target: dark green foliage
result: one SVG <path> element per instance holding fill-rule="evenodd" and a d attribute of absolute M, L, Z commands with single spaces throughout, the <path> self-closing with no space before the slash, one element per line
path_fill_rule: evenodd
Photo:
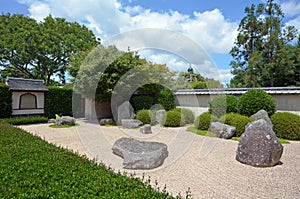
<path fill-rule="evenodd" d="M 144 123 L 142 124 L 154 124 L 155 122 L 155 112 L 150 110 L 139 110 L 136 115 L 136 119 L 140 120 L 140 121 Z"/>
<path fill-rule="evenodd" d="M 14 118 L 6 118 L 1 120 L 14 125 L 28 124 L 45 123 L 49 122 L 48 121 L 48 118 L 44 117 L 18 117 Z"/>
<path fill-rule="evenodd" d="M 194 124 L 196 129 L 203 130 L 208 130 L 211 122 L 214 122 L 218 120 L 218 118 L 210 113 L 208 112 L 204 112 L 206 113 L 202 113 L 200 116 L 199 115 L 196 119 Z"/>
<path fill-rule="evenodd" d="M 12 95 L 10 91 L 9 92 L 9 87 L 6 85 L 0 85 L 0 118 L 4 118 L 9 117 L 11 116 L 12 108 Z"/>
<path fill-rule="evenodd" d="M 244 132 L 245 131 L 245 127 L 248 123 L 253 121 L 252 119 L 246 116 L 241 115 L 236 113 L 229 113 L 227 114 L 222 116 L 219 120 L 221 122 L 229 125 L 232 126 L 236 127 L 236 135 L 237 137 L 241 136 Z"/>
<path fill-rule="evenodd" d="M 158 95 L 157 100 L 160 105 L 163 106 L 164 109 L 167 110 L 167 111 L 175 108 L 175 96 L 171 90 L 161 90 L 159 94 Z"/>
<path fill-rule="evenodd" d="M 146 109 L 150 109 L 151 107 L 154 103 L 153 97 L 149 96 L 132 96 L 131 100 L 130 100 L 133 107 L 136 112 L 140 110 Z"/>
<path fill-rule="evenodd" d="M 172 109 L 181 113 L 183 118 L 183 123 L 185 124 L 189 124 L 194 123 L 195 118 L 194 114 L 190 109 L 184 108 L 174 108 L 176 109 Z"/>
<path fill-rule="evenodd" d="M 46 93 L 45 98 L 45 113 L 46 117 L 51 118 L 55 118 L 55 114 L 57 114 L 61 116 L 72 116 L 72 92 L 73 92 L 72 88 L 49 87 L 48 90 L 50 90 Z"/>
<path fill-rule="evenodd" d="M 254 114 L 260 110 L 264 110 L 268 113 L 269 117 L 273 115 L 275 113 L 276 109 L 276 105 L 275 101 L 272 96 L 268 94 L 264 91 L 259 89 L 252 89 L 243 94 L 238 101 L 238 107 L 239 113 L 246 116 L 250 116 Z"/>
<path fill-rule="evenodd" d="M 238 101 L 236 97 L 232 95 L 220 95 L 215 97 L 209 102 L 209 112 L 214 115 L 218 117 L 220 117 L 225 114 L 228 113 L 238 113 L 237 106 Z"/>
<path fill-rule="evenodd" d="M 25 132 L 6 123 L 0 123 L 0 174 L 1 178 L 0 183 L 0 198 L 172 198 L 164 189 L 159 192 L 151 187 L 149 183 L 143 183 L 141 179 L 127 175 L 127 177 L 118 172 L 112 170 L 103 165 L 79 156 L 66 149 L 56 147 L 50 144 L 38 137 Z"/>
<path fill-rule="evenodd" d="M 178 111 L 174 110 L 170 110 L 165 113 L 163 121 L 165 121 L 164 126 L 167 127 L 177 127 L 181 126 L 182 122 L 182 114 Z"/>
<path fill-rule="evenodd" d="M 271 120 L 273 124 L 273 129 L 276 135 L 281 138 L 293 140 L 300 140 L 300 116 L 298 115 L 286 112 L 278 112 L 271 116 Z"/>

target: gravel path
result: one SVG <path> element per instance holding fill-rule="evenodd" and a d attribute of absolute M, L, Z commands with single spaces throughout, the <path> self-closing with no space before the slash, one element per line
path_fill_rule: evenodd
<path fill-rule="evenodd" d="M 122 159 L 112 153 L 111 147 L 116 140 L 122 137 L 132 137 L 146 141 L 156 141 L 166 143 L 168 146 L 169 155 L 161 167 L 151 170 L 134 171 L 130 170 L 125 171 L 134 173 L 141 177 L 144 172 L 146 176 L 151 176 L 151 182 L 157 180 L 158 186 L 162 188 L 166 185 L 167 191 L 175 195 L 180 192 L 183 196 L 189 187 L 193 197 L 196 198 L 300 198 L 300 142 L 293 142 L 284 145 L 284 151 L 281 160 L 283 164 L 268 168 L 257 168 L 242 164 L 235 160 L 235 155 L 238 142 L 230 140 L 226 140 L 201 136 L 185 131 L 185 128 L 163 128 L 156 126 L 153 129 L 153 134 L 143 135 L 137 130 L 131 130 L 114 127 L 101 127 L 97 124 L 88 123 L 84 121 L 79 121 L 80 126 L 62 129 L 50 128 L 48 124 L 31 125 L 19 126 L 27 131 L 43 138 L 47 141 L 63 147 L 68 148 L 80 154 L 102 162 L 117 170 L 123 171 L 122 166 Z"/>

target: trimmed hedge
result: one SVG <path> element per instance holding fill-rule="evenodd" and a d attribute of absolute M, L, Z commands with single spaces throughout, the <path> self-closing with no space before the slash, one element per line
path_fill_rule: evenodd
<path fill-rule="evenodd" d="M 220 117 L 225 114 L 228 113 L 237 113 L 238 111 L 237 107 L 238 101 L 238 100 L 235 96 L 231 95 L 221 95 L 214 97 L 209 103 L 209 112 L 214 115 L 218 117 Z"/>
<path fill-rule="evenodd" d="M 142 180 L 134 176 L 124 175 L 120 172 L 114 171 L 102 164 L 89 160 L 85 157 L 81 157 L 67 149 L 60 148 L 48 143 L 38 136 L 34 136 L 18 128 L 15 128 L 6 123 L 0 123 L 0 155 L 1 159 L 0 164 L 0 173 L 1 177 L 0 184 L 0 198 L 173 198 L 163 189 L 158 190 L 151 187 L 149 182 L 143 184 Z"/>
<path fill-rule="evenodd" d="M 1 84 L 0 87 L 0 118 L 9 118 L 11 116 L 12 110 L 12 95 L 10 91 L 9 92 L 9 87 L 7 85 Z"/>
<path fill-rule="evenodd" d="M 155 122 L 155 112 L 150 110 L 139 110 L 136 115 L 136 119 L 140 120 L 140 121 L 144 123 L 142 124 L 154 124 Z"/>
<path fill-rule="evenodd" d="M 164 126 L 167 127 L 177 127 L 181 126 L 182 122 L 181 120 L 182 116 L 182 114 L 178 111 L 174 110 L 170 110 L 165 113 L 163 121 L 165 121 Z"/>
<path fill-rule="evenodd" d="M 13 125 L 30 124 L 42 123 L 46 123 L 48 122 L 48 118 L 44 117 L 17 117 L 15 118 L 9 118 L 1 119 L 1 120 Z"/>
<path fill-rule="evenodd" d="M 300 116 L 292 113 L 284 112 L 278 112 L 271 116 L 271 120 L 273 124 L 273 129 L 276 135 L 281 138 L 293 140 L 300 140 Z"/>
<path fill-rule="evenodd" d="M 175 104 L 175 96 L 173 92 L 169 90 L 161 90 L 157 97 L 157 100 L 160 105 L 167 111 L 168 111 L 175 108 L 176 107 Z"/>
<path fill-rule="evenodd" d="M 196 129 L 203 130 L 208 130 L 211 122 L 215 122 L 218 121 L 218 118 L 210 113 L 209 112 L 205 112 L 203 113 L 199 116 L 196 119 L 194 124 Z"/>
<path fill-rule="evenodd" d="M 151 107 L 154 103 L 153 97 L 149 96 L 132 96 L 132 99 L 131 97 L 130 101 L 135 111 L 138 112 L 140 110 L 144 110 L 142 109 L 146 110 L 151 108 Z"/>
<path fill-rule="evenodd" d="M 64 115 L 73 116 L 72 111 L 72 97 L 73 89 L 71 88 L 47 87 L 49 91 L 45 94 L 45 116 L 49 118 L 55 118 L 55 114 L 62 115 L 60 116 Z"/>
<path fill-rule="evenodd" d="M 275 101 L 272 96 L 268 94 L 263 90 L 258 89 L 254 89 L 248 91 L 242 95 L 238 101 L 238 109 L 240 114 L 244 115 L 249 117 L 254 114 L 260 110 L 265 110 L 268 114 L 270 118 L 275 112 L 276 110 L 276 105 Z"/>
<path fill-rule="evenodd" d="M 194 123 L 195 118 L 194 114 L 190 109 L 184 108 L 174 108 L 176 109 L 172 109 L 181 113 L 183 118 L 183 123 L 185 124 L 189 124 Z"/>
<path fill-rule="evenodd" d="M 222 123 L 228 124 L 228 125 L 236 127 L 236 136 L 239 137 L 244 133 L 245 129 L 245 127 L 248 123 L 254 121 L 249 117 L 245 116 L 235 113 L 229 113 L 224 115 L 218 120 Z"/>

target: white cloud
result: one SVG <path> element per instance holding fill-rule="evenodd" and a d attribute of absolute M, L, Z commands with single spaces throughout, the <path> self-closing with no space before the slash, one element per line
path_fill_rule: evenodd
<path fill-rule="evenodd" d="M 300 32 L 300 14 L 298 17 L 294 19 L 287 22 L 286 24 L 289 26 L 294 26 L 298 31 L 299 34 Z"/>
<path fill-rule="evenodd" d="M 31 14 L 31 17 L 37 20 L 37 21 L 41 21 L 50 14 L 50 9 L 49 5 L 44 3 L 38 2 L 34 2 L 34 3 L 30 5 L 29 9 L 28 9 Z"/>
<path fill-rule="evenodd" d="M 284 1 L 281 5 L 281 7 L 283 11 L 287 17 L 293 17 L 299 15 L 300 15 L 300 4 L 299 0 L 298 2 L 294 0 L 290 0 L 288 1 Z"/>

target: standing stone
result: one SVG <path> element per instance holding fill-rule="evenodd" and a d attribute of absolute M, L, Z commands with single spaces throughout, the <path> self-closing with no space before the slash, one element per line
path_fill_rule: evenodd
<path fill-rule="evenodd" d="M 156 122 L 157 122 L 161 125 L 163 125 L 165 121 L 164 120 L 164 115 L 166 111 L 163 109 L 161 110 L 157 110 L 155 118 Z"/>
<path fill-rule="evenodd" d="M 246 127 L 245 131 L 240 138 L 236 154 L 236 160 L 242 163 L 258 167 L 270 167 L 275 165 L 279 163 L 281 156 L 283 152 L 283 147 L 277 138 L 275 134 L 272 129 L 265 120 L 259 118 L 259 120 L 249 123 Z"/>
<path fill-rule="evenodd" d="M 122 120 L 125 119 L 133 119 L 135 117 L 134 110 L 132 106 L 129 101 L 125 101 L 123 104 L 118 107 L 118 124 L 121 124 Z"/>
<path fill-rule="evenodd" d="M 233 137 L 236 131 L 236 128 L 232 126 L 218 122 L 213 122 L 210 124 L 209 131 L 210 131 L 214 133 L 220 138 L 229 139 Z"/>
<path fill-rule="evenodd" d="M 144 134 L 151 134 L 152 133 L 151 126 L 150 124 L 146 124 L 140 128 L 140 132 Z"/>
<path fill-rule="evenodd" d="M 158 167 L 163 164 L 164 160 L 168 156 L 167 145 L 163 143 L 155 142 L 147 142 L 141 141 L 131 138 L 124 138 L 124 137 L 117 140 L 112 147 L 113 153 L 123 158 L 124 159 L 123 164 L 123 168 L 130 169 L 152 169 Z"/>
<path fill-rule="evenodd" d="M 267 123 L 269 125 L 273 128 L 273 126 L 272 122 L 269 117 L 267 112 L 265 110 L 261 110 L 251 116 L 251 119 L 252 117 L 253 121 L 256 121 L 260 119 L 264 119 Z"/>

